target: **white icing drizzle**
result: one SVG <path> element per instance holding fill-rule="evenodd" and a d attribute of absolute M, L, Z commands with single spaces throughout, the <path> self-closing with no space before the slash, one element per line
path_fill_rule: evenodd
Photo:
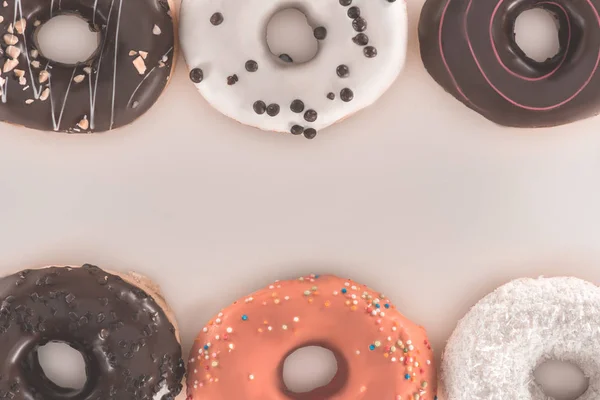
<path fill-rule="evenodd" d="M 90 129 L 94 130 L 95 126 L 95 110 L 97 90 L 98 82 L 100 71 L 101 63 L 102 63 L 105 46 L 107 40 L 105 39 L 102 44 L 100 53 L 98 59 L 97 68 L 95 72 L 95 80 L 93 92 L 93 96 L 92 93 L 91 82 L 92 74 L 94 74 L 93 68 L 89 78 L 90 84 Z M 108 32 L 110 21 L 115 0 L 111 0 L 111 3 L 107 20 L 106 31 Z"/>
<path fill-rule="evenodd" d="M 367 21 L 366 35 L 370 38 L 368 45 L 377 48 L 377 57 L 369 58 L 364 55 L 364 48 L 351 40 L 359 33 L 352 26 L 353 19 L 348 16 L 349 6 L 342 6 L 338 0 L 304 0 L 300 1 L 282 0 L 219 0 L 212 1 L 182 0 L 180 15 L 180 42 L 189 69 L 199 68 L 204 71 L 203 81 L 196 84 L 198 90 L 212 106 L 224 114 L 244 124 L 270 131 L 289 132 L 293 125 L 321 130 L 374 103 L 392 84 L 404 66 L 408 33 L 406 5 L 403 0 L 353 0 L 351 6 L 360 8 L 361 17 Z M 312 28 L 323 27 L 327 29 L 327 37 L 319 42 L 319 52 L 313 60 L 302 64 L 284 64 L 269 50 L 265 37 L 266 27 L 271 17 L 280 10 L 291 7 L 296 8 L 305 13 Z M 277 116 L 260 115 L 253 111 L 253 104 L 257 101 L 280 106 Z M 306 105 L 302 113 L 291 112 L 290 105 L 296 98 Z M 317 121 L 307 122 L 303 114 L 310 108 L 318 113 Z M 346 64 L 350 72 L 347 78 L 337 77 L 336 68 Z M 350 102 L 342 101 L 340 93 L 345 88 L 351 89 L 354 95 Z M 223 14 L 223 22 L 215 27 L 210 23 L 211 16 L 217 12 Z M 258 63 L 258 71 L 246 72 L 245 62 L 252 59 Z M 227 85 L 227 79 L 235 74 L 240 78 L 234 85 Z M 336 94 L 334 101 L 327 98 L 329 92 Z"/>
<path fill-rule="evenodd" d="M 77 67 L 74 67 L 73 70 L 72 75 L 69 81 L 65 95 L 64 95 L 58 120 L 57 122 L 56 120 L 54 104 L 53 97 L 52 83 L 51 85 L 52 78 L 51 74 L 49 75 L 48 82 L 50 90 L 50 95 L 51 111 L 54 130 L 57 131 L 59 130 L 64 110 L 73 80 Z"/>
<path fill-rule="evenodd" d="M 92 24 L 95 25 L 95 24 L 97 9 L 98 0 L 95 0 L 94 2 L 93 11 Z"/>
<path fill-rule="evenodd" d="M 155 66 L 147 73 L 137 86 L 131 95 L 128 101 L 127 105 L 128 107 L 130 106 L 135 95 L 144 82 L 153 72 L 155 70 L 159 67 Z M 165 57 L 166 56 L 168 56 L 173 49 L 173 47 L 171 47 L 163 56 L 161 59 Z"/>
<path fill-rule="evenodd" d="M 117 67 L 118 45 L 118 41 L 120 28 L 121 14 L 123 0 L 120 0 L 118 12 L 116 32 L 115 37 L 114 59 L 113 66 L 113 84 L 112 93 L 111 112 L 111 116 L 110 129 L 112 129 L 114 124 L 114 110 L 115 106 L 116 86 Z"/>
<path fill-rule="evenodd" d="M 41 84 L 39 90 L 35 82 L 33 71 L 31 65 L 27 43 L 26 35 L 25 32 L 22 36 L 25 50 L 24 52 L 27 63 L 29 75 L 30 75 L 30 80 L 33 93 L 35 99 L 39 99 L 41 92 Z M 17 19 L 17 8 L 19 13 L 19 19 L 24 19 L 22 8 L 22 0 L 15 0 L 15 9 L 13 27 L 16 23 Z"/>

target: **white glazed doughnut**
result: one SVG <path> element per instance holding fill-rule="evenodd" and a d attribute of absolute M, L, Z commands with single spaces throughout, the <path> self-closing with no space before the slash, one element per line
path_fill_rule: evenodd
<path fill-rule="evenodd" d="M 374 103 L 389 87 L 401 71 L 405 61 L 407 37 L 407 15 L 404 0 L 183 0 L 181 10 L 180 39 L 184 55 L 191 72 L 190 77 L 206 100 L 220 112 L 242 123 L 268 131 L 302 133 L 310 139 L 319 131 Z M 272 16 L 283 9 L 296 8 L 305 14 L 319 42 L 318 56 L 306 63 L 288 63 L 271 52 L 266 41 L 266 27 Z"/>
<path fill-rule="evenodd" d="M 590 283 L 574 278 L 540 278 L 536 279 L 521 279 L 506 284 L 484 298 L 461 320 L 448 342 L 442 361 L 442 377 L 445 388 L 446 400 L 550 400 L 535 381 L 533 372 L 539 365 L 549 360 L 569 362 L 579 367 L 589 380 L 589 389 L 577 400 L 597 400 L 600 395 L 600 288 Z"/>

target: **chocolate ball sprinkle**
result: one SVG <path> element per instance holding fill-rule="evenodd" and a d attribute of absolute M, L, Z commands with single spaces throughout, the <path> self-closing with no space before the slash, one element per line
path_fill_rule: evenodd
<path fill-rule="evenodd" d="M 266 111 L 269 116 L 273 117 L 279 114 L 280 110 L 280 106 L 277 104 L 270 104 L 267 108 L 267 110 Z"/>
<path fill-rule="evenodd" d="M 335 98 L 335 94 L 332 92 L 331 92 L 327 94 L 327 98 L 330 100 L 334 100 Z"/>
<path fill-rule="evenodd" d="M 210 21 L 212 25 L 217 26 L 221 24 L 224 20 L 224 19 L 223 15 L 219 12 L 216 12 L 211 16 Z"/>
<path fill-rule="evenodd" d="M 339 3 L 343 6 L 347 6 L 351 5 L 352 1 L 353 0 L 339 0 Z"/>
<path fill-rule="evenodd" d="M 290 106 L 291 111 L 295 113 L 300 113 L 304 111 L 305 107 L 304 103 L 300 100 L 297 99 L 293 101 L 292 102 Z"/>
<path fill-rule="evenodd" d="M 354 6 L 349 8 L 347 13 L 348 17 L 354 19 L 360 17 L 361 14 L 360 9 L 359 7 Z"/>
<path fill-rule="evenodd" d="M 256 101 L 253 105 L 253 109 L 257 114 L 261 115 L 265 113 L 267 108 L 266 104 L 262 101 L 258 100 L 260 101 Z"/>
<path fill-rule="evenodd" d="M 189 76 L 191 81 L 195 83 L 199 83 L 203 81 L 203 73 L 202 69 L 198 68 L 195 68 L 191 70 Z"/>
<path fill-rule="evenodd" d="M 324 40 L 327 36 L 327 30 L 326 28 L 321 26 L 314 29 L 314 37 L 318 40 Z"/>
<path fill-rule="evenodd" d="M 278 57 L 283 61 L 289 63 L 293 63 L 293 59 L 289 55 L 284 53 L 285 54 L 282 54 Z"/>
<path fill-rule="evenodd" d="M 371 46 L 368 46 L 363 49 L 364 53 L 364 55 L 368 58 L 373 58 L 377 56 L 377 50 L 375 47 Z"/>
<path fill-rule="evenodd" d="M 317 120 L 318 116 L 317 112 L 314 110 L 310 109 L 306 111 L 304 115 L 304 119 L 308 122 L 314 122 Z"/>
<path fill-rule="evenodd" d="M 304 132 L 304 128 L 302 126 L 298 125 L 293 125 L 291 129 L 291 133 L 294 135 L 299 135 L 303 133 Z"/>
<path fill-rule="evenodd" d="M 348 88 L 345 88 L 341 90 L 340 94 L 340 98 L 345 102 L 349 102 L 353 100 L 354 96 L 354 94 L 352 90 Z"/>
<path fill-rule="evenodd" d="M 245 64 L 245 69 L 249 72 L 256 72 L 258 69 L 258 64 L 256 61 L 252 60 L 248 60 Z"/>
<path fill-rule="evenodd" d="M 346 78 L 349 76 L 350 72 L 349 67 L 343 64 L 337 67 L 336 72 L 339 78 Z"/>
<path fill-rule="evenodd" d="M 233 75 L 228 77 L 227 80 L 227 84 L 231 86 L 238 82 L 239 80 L 238 76 L 235 74 Z"/>
<path fill-rule="evenodd" d="M 364 18 L 358 17 L 359 18 L 355 18 L 352 23 L 353 29 L 358 32 L 362 32 L 366 30 L 367 28 L 367 22 Z"/>
<path fill-rule="evenodd" d="M 352 39 L 354 43 L 360 46 L 365 46 L 369 43 L 369 39 L 367 35 L 363 33 L 359 33 Z"/>
<path fill-rule="evenodd" d="M 309 139 L 313 139 L 316 137 L 317 133 L 317 132 L 315 129 L 311 128 L 304 130 L 304 134 L 305 138 Z"/>

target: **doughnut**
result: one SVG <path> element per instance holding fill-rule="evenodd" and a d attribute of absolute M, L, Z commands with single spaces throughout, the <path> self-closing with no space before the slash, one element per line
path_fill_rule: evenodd
<path fill-rule="evenodd" d="M 444 89 L 466 105 L 486 118 L 500 125 L 526 128 L 558 126 L 596 115 L 600 112 L 600 77 L 596 74 L 600 60 L 600 0 L 571 1 L 565 0 L 427 0 L 423 8 L 419 25 L 419 35 L 422 60 L 429 73 Z M 516 18 L 523 12 L 533 8 L 544 9 L 552 14 L 557 22 L 560 48 L 558 54 L 541 63 L 528 57 L 516 43 L 514 31 Z"/>
<path fill-rule="evenodd" d="M 237 301 L 222 311 L 207 324 L 195 339 L 188 362 L 187 390 L 188 400 L 211 400 L 234 399 L 256 400 L 321 399 L 335 400 L 350 399 L 379 400 L 434 400 L 436 396 L 436 375 L 433 363 L 433 353 L 424 328 L 417 326 L 401 314 L 385 296 L 353 281 L 332 276 L 311 275 L 294 280 L 279 281 L 249 296 Z M 283 381 L 283 361 L 297 349 L 307 346 L 320 346 L 330 350 L 336 356 L 338 371 L 329 384 L 304 393 L 294 393 L 287 389 Z"/>
<path fill-rule="evenodd" d="M 406 5 L 403 0 L 324 0 L 277 1 L 247 0 L 242 2 L 233 0 L 207 1 L 183 0 L 180 15 L 180 38 L 182 50 L 190 71 L 190 78 L 207 102 L 223 114 L 244 124 L 264 130 L 304 136 L 311 139 L 321 130 L 372 104 L 388 89 L 403 68 L 407 43 L 407 18 Z M 267 25 L 273 15 L 292 7 L 305 14 L 319 46 L 316 58 L 304 63 L 295 63 L 288 54 L 274 55 L 266 43 Z"/>
<path fill-rule="evenodd" d="M 446 400 L 502 400 L 506 399 L 533 400 L 549 400 L 535 380 L 534 371 L 538 366 L 549 360 L 568 362 L 580 368 L 589 380 L 589 390 L 577 400 L 592 400 L 600 398 L 600 331 L 597 326 L 600 316 L 600 288 L 590 283 L 576 278 L 560 277 L 556 278 L 520 279 L 504 285 L 478 302 L 459 323 L 449 340 L 443 355 L 441 372 Z"/>
<path fill-rule="evenodd" d="M 0 121 L 39 130 L 73 133 L 87 133 L 107 131 L 129 124 L 146 112 L 156 101 L 169 81 L 173 68 L 175 49 L 174 25 L 168 0 L 5 0 L 0 10 Z M 60 63 L 46 58 L 37 45 L 37 32 L 42 25 L 57 15 L 76 15 L 88 22 L 91 30 L 98 33 L 100 38 L 98 48 L 88 60 L 72 65 Z"/>
<path fill-rule="evenodd" d="M 181 381 L 184 374 L 184 361 L 173 316 L 155 286 L 145 278 L 135 274 L 123 275 L 110 273 L 90 264 L 81 267 L 55 266 L 32 270 L 24 270 L 0 279 L 0 355 L 2 360 L 0 374 L 0 399 L 76 399 L 81 400 L 122 399 L 173 400 L 182 388 Z M 87 381 L 81 390 L 60 387 L 48 379 L 41 368 L 38 357 L 38 348 L 51 341 L 65 343 L 82 353 L 86 366 Z"/>

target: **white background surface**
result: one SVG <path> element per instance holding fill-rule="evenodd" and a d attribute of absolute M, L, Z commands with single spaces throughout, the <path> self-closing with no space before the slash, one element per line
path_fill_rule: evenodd
<path fill-rule="evenodd" d="M 39 132 L 3 124 L 0 129 L 0 272 L 51 264 L 94 263 L 107 269 L 140 271 L 160 283 L 179 320 L 186 353 L 193 338 L 209 318 L 231 302 L 276 280 L 308 273 L 331 273 L 353 278 L 387 294 L 406 315 L 426 327 L 439 354 L 459 318 L 483 295 L 511 278 L 542 275 L 574 275 L 600 284 L 600 117 L 558 128 L 531 131 L 508 129 L 493 125 L 442 91 L 425 71 L 419 56 L 417 30 L 421 1 L 409 2 L 410 26 L 408 63 L 403 74 L 375 106 L 321 133 L 313 142 L 289 135 L 271 134 L 243 126 L 211 109 L 189 81 L 185 64 L 180 62 L 171 85 L 152 110 L 131 126 L 106 134 L 82 136 Z"/>

